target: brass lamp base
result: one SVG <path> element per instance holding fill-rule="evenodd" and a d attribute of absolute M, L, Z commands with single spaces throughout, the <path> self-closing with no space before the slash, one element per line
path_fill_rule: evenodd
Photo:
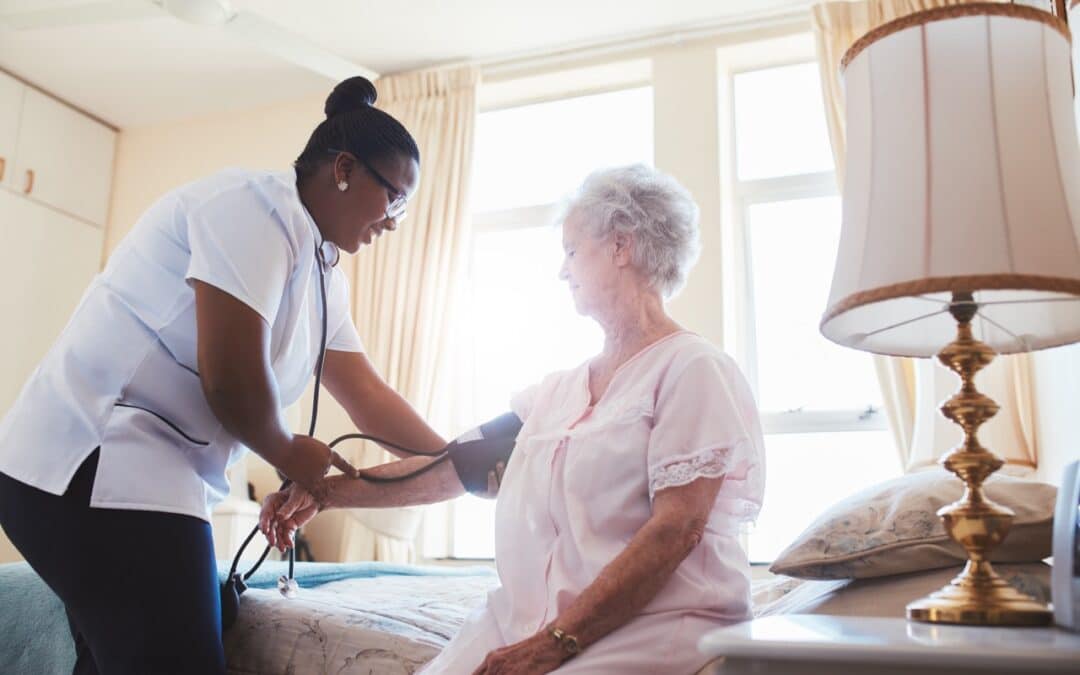
<path fill-rule="evenodd" d="M 989 553 L 1005 539 L 1014 516 L 1012 511 L 987 499 L 982 492 L 982 483 L 1003 465 L 1003 461 L 980 445 L 976 437 L 977 428 L 1000 410 L 995 402 L 975 389 L 973 376 L 994 359 L 994 351 L 987 345 L 973 338 L 970 323 L 978 309 L 971 292 L 955 292 L 949 310 L 958 323 L 958 337 L 938 354 L 939 360 L 962 378 L 961 390 L 941 406 L 941 413 L 964 429 L 964 441 L 941 460 L 945 468 L 957 475 L 965 484 L 965 492 L 959 501 L 942 508 L 938 512 L 950 537 L 965 548 L 969 558 L 964 570 L 944 588 L 907 606 L 908 619 L 922 622 L 998 626 L 1041 626 L 1051 623 L 1052 614 L 1047 606 L 1016 590 L 994 572 L 988 559 Z"/>
<path fill-rule="evenodd" d="M 988 575 L 980 573 L 969 573 L 968 567 L 948 585 L 927 597 L 907 605 L 907 615 L 910 620 L 933 623 L 960 624 L 992 626 L 1042 626 L 1051 623 L 1052 614 L 1047 606 L 1018 591 L 1001 578 L 986 564 Z"/>

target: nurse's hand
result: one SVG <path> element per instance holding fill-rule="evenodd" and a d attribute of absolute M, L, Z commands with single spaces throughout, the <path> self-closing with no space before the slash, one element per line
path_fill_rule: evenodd
<path fill-rule="evenodd" d="M 294 435 L 288 448 L 281 453 L 283 463 L 279 467 L 287 477 L 307 490 L 317 495 L 321 480 L 332 466 L 336 468 L 349 477 L 355 477 L 359 474 L 342 456 L 320 441 L 312 437 L 301 435 Z"/>
<path fill-rule="evenodd" d="M 490 652 L 473 675 L 540 675 L 556 670 L 562 663 L 565 655 L 553 637 L 545 633 L 539 633 L 524 640 Z"/>

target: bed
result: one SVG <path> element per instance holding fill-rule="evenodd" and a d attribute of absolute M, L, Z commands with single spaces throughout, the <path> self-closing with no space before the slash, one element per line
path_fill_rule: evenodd
<path fill-rule="evenodd" d="M 276 591 L 276 578 L 285 570 L 283 563 L 266 563 L 249 582 L 250 590 L 242 596 L 239 618 L 223 639 L 231 675 L 269 674 L 399 675 L 413 673 L 442 649 L 467 617 L 499 582 L 492 567 L 413 566 L 371 562 L 350 564 L 299 563 L 296 575 L 302 590 L 296 598 L 286 599 Z M 879 484 L 839 502 L 818 517 L 773 563 L 774 574 L 752 582 L 752 605 L 755 618 L 791 613 L 903 618 L 906 604 L 942 586 L 960 571 L 966 553 L 947 538 L 934 512 L 958 496 L 962 487 L 941 472 L 906 476 Z M 70 673 L 74 655 L 61 603 L 25 563 L 0 565 L 0 673 Z M 1017 512 L 1010 537 L 996 552 L 995 569 L 1014 586 L 1046 603 L 1049 599 L 1050 566 L 1039 561 L 1049 555 L 1055 490 L 1049 485 L 1000 476 L 987 483 L 987 495 Z M 701 672 L 723 672 L 717 664 L 709 664 Z"/>
<path fill-rule="evenodd" d="M 297 563 L 296 576 L 302 588 L 297 598 L 285 599 L 276 590 L 276 579 L 286 570 L 284 563 L 266 562 L 248 582 L 250 589 L 242 596 L 240 617 L 224 638 L 230 673 L 412 673 L 440 649 L 497 579 L 492 568 L 483 566 L 457 567 L 402 565 L 372 562 L 351 564 Z M 0 564 L 0 673 L 46 675 L 72 672 L 74 651 L 62 603 L 26 563 Z M 228 564 L 221 561 L 218 574 L 224 579 Z"/>

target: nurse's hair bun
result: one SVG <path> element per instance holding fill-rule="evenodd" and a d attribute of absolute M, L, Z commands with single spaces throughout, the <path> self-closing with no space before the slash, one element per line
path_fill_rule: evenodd
<path fill-rule="evenodd" d="M 338 83 L 328 97 L 325 104 L 324 111 L 328 119 L 338 115 L 354 111 L 372 106 L 377 98 L 377 90 L 370 80 L 361 76 L 355 76 Z"/>

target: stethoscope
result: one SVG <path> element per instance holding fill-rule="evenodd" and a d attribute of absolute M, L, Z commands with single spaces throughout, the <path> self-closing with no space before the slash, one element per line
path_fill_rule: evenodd
<path fill-rule="evenodd" d="M 312 402 L 312 411 L 308 436 L 314 437 L 316 427 L 322 371 L 326 350 L 328 323 L 328 309 L 325 277 L 326 271 L 338 263 L 340 256 L 339 248 L 331 242 L 323 240 L 316 248 L 316 266 L 318 270 L 321 312 L 321 333 L 319 354 L 315 365 L 315 383 Z M 259 530 L 257 524 L 242 543 L 232 562 L 228 576 L 221 589 L 222 629 L 228 629 L 235 620 L 239 609 L 239 596 L 247 589 L 246 582 L 259 568 L 273 547 L 267 545 L 260 557 L 245 574 L 237 572 L 242 555 Z M 345 440 L 369 440 L 411 455 L 435 457 L 434 461 L 414 471 L 392 477 L 375 476 L 361 471 L 358 478 L 373 483 L 391 483 L 410 479 L 433 469 L 451 457 L 447 449 L 431 452 L 407 448 L 384 439 L 361 433 L 344 434 L 327 444 L 332 449 Z M 295 578 L 295 550 L 291 546 L 288 550 L 288 573 L 280 576 L 277 582 L 278 591 L 286 598 L 295 598 L 300 588 Z M 287 488 L 293 481 L 285 479 L 279 490 Z"/>

